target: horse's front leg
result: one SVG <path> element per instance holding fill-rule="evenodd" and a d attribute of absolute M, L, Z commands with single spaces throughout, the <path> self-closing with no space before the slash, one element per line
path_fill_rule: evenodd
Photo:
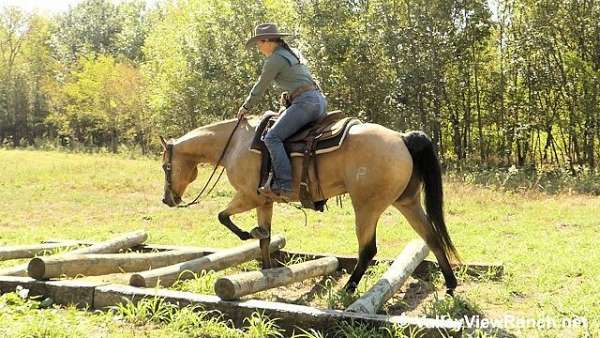
<path fill-rule="evenodd" d="M 269 250 L 271 234 L 271 224 L 273 207 L 273 203 L 270 202 L 256 208 L 257 212 L 258 227 L 252 230 L 251 232 L 254 238 L 260 238 L 260 245 L 263 265 L 263 269 L 271 268 L 270 250 Z"/>
<path fill-rule="evenodd" d="M 225 225 L 225 226 L 242 240 L 247 240 L 254 237 L 248 232 L 242 230 L 232 222 L 230 216 L 237 214 L 256 208 L 259 204 L 256 200 L 244 194 L 238 192 L 230 202 L 225 210 L 221 211 L 218 215 L 218 218 L 221 224 Z"/>

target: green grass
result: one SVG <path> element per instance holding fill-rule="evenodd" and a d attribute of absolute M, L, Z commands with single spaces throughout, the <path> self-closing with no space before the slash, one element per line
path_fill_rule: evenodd
<path fill-rule="evenodd" d="M 465 261 L 504 261 L 506 274 L 500 282 L 484 276 L 478 279 L 459 274 L 463 288 L 458 290 L 459 300 L 449 305 L 441 296 L 423 305 L 427 311 L 446 311 L 455 317 L 467 310 L 475 310 L 485 318 L 496 319 L 508 314 L 521 318 L 554 318 L 558 320 L 579 316 L 587 318 L 589 329 L 507 330 L 517 335 L 548 337 L 600 335 L 600 252 L 597 248 L 600 241 L 600 198 L 589 195 L 566 193 L 549 195 L 536 192 L 515 192 L 469 184 L 451 177 L 445 183 L 447 221 L 454 243 Z M 101 154 L 74 154 L 0 149 L 0 245 L 29 244 L 52 238 L 63 239 L 99 240 L 131 230 L 147 229 L 152 243 L 226 247 L 238 246 L 240 241 L 218 222 L 216 216 L 227 204 L 233 192 L 224 178 L 208 199 L 189 209 L 168 208 L 161 203 L 164 176 L 158 160 Z M 27 332 L 37 332 L 32 336 L 134 336 L 173 336 L 178 334 L 169 324 L 150 322 L 141 326 L 107 313 L 84 312 L 69 308 L 33 309 L 13 304 L 0 306 L 1 336 L 20 336 Z M 346 198 L 343 209 L 331 202 L 327 213 L 308 212 L 308 226 L 301 212 L 289 205 L 276 205 L 272 231 L 286 235 L 288 249 L 356 255 L 352 206 Z M 381 218 L 378 228 L 378 258 L 394 258 L 405 244 L 418 236 L 396 210 L 388 209 Z M 332 286 L 321 294 L 324 303 L 345 304 L 351 296 Z M 178 285 L 181 290 L 208 291 L 211 283 L 200 278 Z M 232 218 L 244 229 L 255 227 L 256 215 L 250 212 Z M 188 193 L 189 200 L 210 172 L 208 168 L 202 171 Z M 437 275 L 431 283 L 441 291 L 444 283 Z M 19 261 L 0 262 L 0 267 L 10 266 Z"/>

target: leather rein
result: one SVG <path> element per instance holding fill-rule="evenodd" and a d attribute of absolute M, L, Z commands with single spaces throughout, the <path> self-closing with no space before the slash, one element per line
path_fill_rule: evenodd
<path fill-rule="evenodd" d="M 223 149 L 219 158 L 216 163 L 210 176 L 206 182 L 201 190 L 193 201 L 177 206 L 180 208 L 186 208 L 192 205 L 200 203 L 198 201 L 208 187 L 214 176 L 225 155 L 235 132 L 239 126 L 243 118 L 239 118 L 237 122 L 230 135 Z M 167 189 L 172 192 L 172 169 L 173 143 L 166 143 L 167 159 L 167 163 L 163 167 L 165 174 L 165 179 L 167 183 Z M 206 194 L 210 194 L 216 185 L 219 181 L 222 175 L 225 170 L 224 166 L 216 180 L 212 186 Z"/>

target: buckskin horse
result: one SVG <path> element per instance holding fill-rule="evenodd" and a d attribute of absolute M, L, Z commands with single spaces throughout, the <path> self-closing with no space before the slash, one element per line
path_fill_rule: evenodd
<path fill-rule="evenodd" d="M 311 187 L 314 192 L 318 188 L 324 199 L 348 193 L 355 213 L 355 229 L 358 242 L 358 261 L 345 287 L 350 293 L 355 290 L 371 260 L 377 252 L 376 239 L 376 226 L 381 214 L 391 205 L 400 211 L 434 254 L 445 279 L 447 291 L 451 295 L 457 284 L 451 263 L 458 263 L 460 259 L 448 233 L 444 219 L 441 169 L 431 140 L 422 132 L 399 133 L 376 124 L 366 123 L 352 126 L 340 148 L 336 151 L 318 155 L 318 172 L 321 187 Z M 165 186 L 163 202 L 172 208 L 182 203 L 182 196 L 188 185 L 197 178 L 199 163 L 211 163 L 224 168 L 230 183 L 237 192 L 228 205 L 218 216 L 218 220 L 242 240 L 256 238 L 260 240 L 263 268 L 271 267 L 269 248 L 273 201 L 257 194 L 261 161 L 261 156 L 249 150 L 256 128 L 255 121 L 233 119 L 212 124 L 198 128 L 177 139 L 166 141 L 161 137 L 163 148 L 163 168 L 165 172 Z M 258 227 L 249 232 L 242 230 L 231 221 L 230 216 L 251 210 L 256 208 Z M 292 158 L 294 195 L 298 194 L 302 158 Z M 421 190 L 424 194 L 425 211 L 421 204 Z"/>

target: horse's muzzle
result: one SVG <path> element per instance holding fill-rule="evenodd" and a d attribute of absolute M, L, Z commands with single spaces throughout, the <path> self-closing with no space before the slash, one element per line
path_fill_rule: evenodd
<path fill-rule="evenodd" d="M 162 202 L 170 207 L 174 207 L 180 204 L 182 200 L 181 199 L 179 196 L 172 197 L 174 196 L 171 194 L 166 194 L 164 198 L 163 197 Z"/>

